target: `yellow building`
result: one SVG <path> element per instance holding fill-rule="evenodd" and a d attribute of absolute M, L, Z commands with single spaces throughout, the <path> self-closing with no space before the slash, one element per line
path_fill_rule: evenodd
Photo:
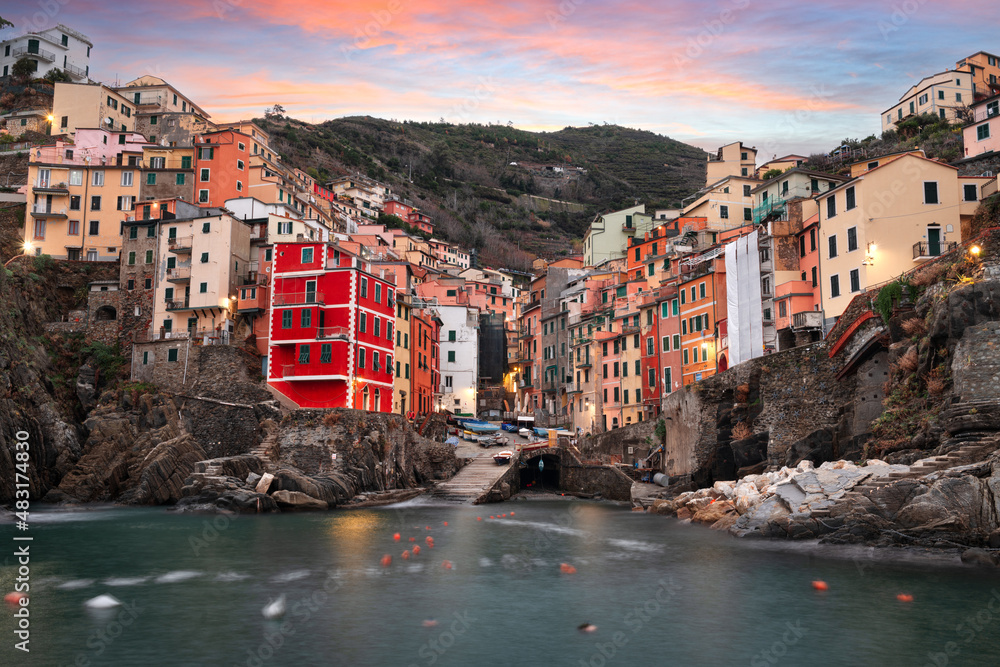
<path fill-rule="evenodd" d="M 393 411 L 404 415 L 416 409 L 411 398 L 411 375 L 410 328 L 411 305 L 409 290 L 396 289 L 396 338 L 394 352 L 395 370 Z"/>
<path fill-rule="evenodd" d="M 850 177 L 855 178 L 867 171 L 886 164 L 904 155 L 911 154 L 925 158 L 925 153 L 921 150 L 916 150 L 912 151 L 904 151 L 861 160 L 855 162 L 850 165 Z"/>
<path fill-rule="evenodd" d="M 752 177 L 728 176 L 697 193 L 696 198 L 683 209 L 681 218 L 702 217 L 706 218 L 707 228 L 716 231 L 724 231 L 753 223 L 753 200 L 752 190 L 762 182 Z"/>
<path fill-rule="evenodd" d="M 743 142 L 736 142 L 720 147 L 715 154 L 709 154 L 707 167 L 706 188 L 729 176 L 738 176 L 754 178 L 756 171 L 757 148 L 743 146 Z"/>
<path fill-rule="evenodd" d="M 59 259 L 98 261 L 117 261 L 121 247 L 120 223 L 131 215 L 140 192 L 142 151 L 148 145 L 142 136 L 131 132 L 111 132 L 99 129 L 79 129 L 76 134 L 76 143 L 58 141 L 51 145 L 33 149 L 30 155 L 29 174 L 28 218 L 25 225 L 24 240 L 33 244 L 36 254 L 46 254 Z"/>
<path fill-rule="evenodd" d="M 856 295 L 871 286 L 888 281 L 947 251 L 962 240 L 962 223 L 970 219 L 978 205 L 980 179 L 959 176 L 957 168 L 916 155 L 907 154 L 852 179 L 818 196 L 820 223 L 820 290 L 827 326 L 831 325 Z"/>
<path fill-rule="evenodd" d="M 251 225 L 226 213 L 204 217 L 165 220 L 159 225 L 154 286 L 154 310 L 150 337 L 180 337 L 197 336 L 212 342 L 226 342 L 233 329 L 236 309 L 237 288 L 241 279 L 248 276 L 250 260 Z M 127 256 L 122 260 L 129 263 L 133 259 Z"/>
<path fill-rule="evenodd" d="M 78 128 L 99 128 L 118 131 L 136 131 L 136 107 L 130 100 L 114 90 L 100 84 L 90 84 L 58 82 L 54 87 L 52 115 L 53 119 L 52 134 L 65 134 L 74 136 Z"/>
<path fill-rule="evenodd" d="M 973 102 L 973 76 L 968 72 L 948 70 L 926 77 L 910 88 L 899 98 L 899 102 L 883 112 L 881 116 L 881 126 L 883 131 L 895 130 L 898 123 L 914 115 L 930 114 L 955 122 L 961 122 L 959 112 Z"/>

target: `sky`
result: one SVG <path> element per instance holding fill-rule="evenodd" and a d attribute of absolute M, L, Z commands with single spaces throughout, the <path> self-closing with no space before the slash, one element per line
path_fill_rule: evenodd
<path fill-rule="evenodd" d="M 28 0 L 0 7 L 0 16 L 16 23 L 1 38 L 62 23 L 87 35 L 93 42 L 91 77 L 111 85 L 149 73 L 161 77 L 192 98 L 219 122 L 263 115 L 265 108 L 280 103 L 289 115 L 311 123 L 354 114 L 401 120 L 498 123 L 539 131 L 607 123 L 648 130 L 710 150 L 737 140 L 758 148 L 761 163 L 777 154 L 827 152 L 844 140 L 880 133 L 879 115 L 923 76 L 954 67 L 957 60 L 981 50 L 1000 53 L 1000 13 L 986 1 L 877 0 L 828 2 L 742 0 L 650 2 L 595 0 L 176 0 L 165 2 L 104 0 Z"/>

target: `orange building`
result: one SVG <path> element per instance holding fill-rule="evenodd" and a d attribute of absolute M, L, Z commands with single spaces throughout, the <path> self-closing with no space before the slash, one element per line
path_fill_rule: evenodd
<path fill-rule="evenodd" d="M 226 200 L 250 196 L 250 178 L 249 171 L 250 153 L 247 147 L 254 144 L 252 137 L 232 129 L 224 129 L 199 135 L 195 142 L 195 190 L 196 202 L 202 205 L 222 206 Z"/>
<path fill-rule="evenodd" d="M 682 380 L 684 385 L 703 379 L 728 368 L 727 354 L 721 350 L 720 332 L 718 326 L 719 321 L 726 318 L 726 276 L 724 258 L 716 257 L 696 263 L 682 263 L 681 279 L 678 286 L 681 345 Z"/>

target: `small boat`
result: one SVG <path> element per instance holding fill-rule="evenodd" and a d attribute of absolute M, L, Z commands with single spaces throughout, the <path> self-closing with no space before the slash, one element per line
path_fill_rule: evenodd
<path fill-rule="evenodd" d="M 495 433 L 499 431 L 500 427 L 489 422 L 478 420 L 468 419 L 463 421 L 463 427 L 476 433 L 484 434 Z"/>
<path fill-rule="evenodd" d="M 544 428 L 538 427 L 534 427 L 533 430 L 534 434 L 538 436 L 544 438 L 548 438 L 549 430 Z"/>
<path fill-rule="evenodd" d="M 503 465 L 508 464 L 513 456 L 513 452 L 508 450 L 504 450 L 499 452 L 493 456 L 495 462 L 499 465 Z"/>
<path fill-rule="evenodd" d="M 503 423 L 501 427 L 503 431 L 511 433 L 518 433 L 518 428 L 515 424 Z"/>
<path fill-rule="evenodd" d="M 520 428 L 518 434 L 522 437 L 527 438 L 531 438 L 534 434 L 533 430 L 528 428 Z"/>

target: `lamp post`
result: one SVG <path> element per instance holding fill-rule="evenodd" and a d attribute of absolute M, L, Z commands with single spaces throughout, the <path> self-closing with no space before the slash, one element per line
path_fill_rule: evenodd
<path fill-rule="evenodd" d="M 25 242 L 23 248 L 23 252 L 11 258 L 5 262 L 4 266 L 5 268 L 12 262 L 16 259 L 26 256 L 30 253 L 33 248 L 30 242 Z"/>

